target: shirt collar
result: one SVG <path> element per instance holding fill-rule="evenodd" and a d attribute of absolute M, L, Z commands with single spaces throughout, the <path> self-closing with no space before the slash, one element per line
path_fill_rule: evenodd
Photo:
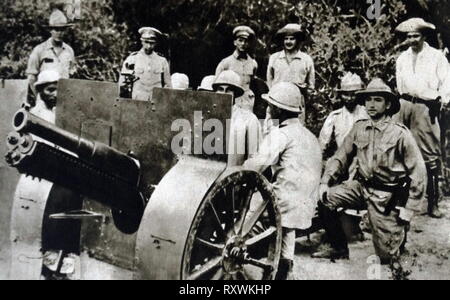
<path fill-rule="evenodd" d="M 430 48 L 430 45 L 426 42 L 424 42 L 423 48 L 421 52 L 417 54 L 420 55 L 427 52 Z M 413 55 L 413 51 L 411 47 L 407 50 L 408 55 Z"/>
<path fill-rule="evenodd" d="M 391 121 L 391 119 L 390 117 L 386 117 L 386 119 L 381 122 L 377 123 L 372 122 L 370 119 L 366 126 L 366 130 L 367 129 L 373 128 L 381 132 L 382 131 L 386 128 Z"/>
<path fill-rule="evenodd" d="M 294 57 L 294 59 L 302 59 L 302 52 L 299 50 Z M 281 59 L 286 58 L 286 51 L 284 50 L 282 51 L 281 52 L 281 53 L 279 57 Z"/>
<path fill-rule="evenodd" d="M 46 43 L 46 49 L 52 49 L 54 48 L 53 43 L 53 39 L 51 38 L 49 38 Z M 62 45 L 62 49 L 66 49 L 66 45 L 67 46 L 63 41 Z"/>
<path fill-rule="evenodd" d="M 243 56 L 238 54 L 240 53 L 236 50 L 235 50 L 233 54 L 234 58 L 237 59 L 242 59 L 244 60 L 249 59 L 249 55 L 247 54 L 243 55 Z"/>
<path fill-rule="evenodd" d="M 138 52 L 144 55 L 145 56 L 150 57 L 154 57 L 156 54 L 156 52 L 154 51 L 149 55 L 145 53 L 145 51 L 143 48 Z"/>
<path fill-rule="evenodd" d="M 281 123 L 279 127 L 281 128 L 291 125 L 300 124 L 300 120 L 297 118 L 286 119 L 283 123 Z"/>

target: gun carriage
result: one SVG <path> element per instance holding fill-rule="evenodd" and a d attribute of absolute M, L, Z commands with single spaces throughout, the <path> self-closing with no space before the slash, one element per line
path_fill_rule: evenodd
<path fill-rule="evenodd" d="M 213 143 L 217 152 L 208 154 L 188 149 L 201 149 L 212 130 L 210 125 L 206 132 L 203 127 L 210 119 L 226 124 L 231 115 L 232 97 L 212 93 L 155 89 L 152 103 L 118 98 L 116 84 L 74 80 L 62 80 L 59 84 L 56 126 L 44 121 L 24 110 L 17 112 L 13 120 L 14 131 L 7 136 L 8 151 L 6 158 L 8 164 L 23 174 L 14 197 L 11 238 L 13 250 L 12 273 L 15 278 L 38 279 L 41 271 L 44 251 L 49 250 L 74 253 L 81 259 L 79 279 L 88 279 L 90 274 L 99 274 L 97 278 L 172 279 L 194 280 L 201 279 L 273 279 L 277 269 L 281 248 L 281 223 L 276 198 L 267 179 L 255 172 L 226 166 L 226 150 L 227 132 L 223 132 Z M 173 153 L 173 144 L 176 139 L 183 141 L 184 153 Z M 177 132 L 176 119 L 192 126 L 189 131 Z M 113 268 L 98 267 L 94 272 L 92 260 L 104 263 Z"/>

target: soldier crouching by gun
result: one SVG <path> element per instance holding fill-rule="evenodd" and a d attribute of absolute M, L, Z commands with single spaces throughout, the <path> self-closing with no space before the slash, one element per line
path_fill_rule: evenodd
<path fill-rule="evenodd" d="M 328 163 L 321 183 L 320 192 L 322 199 L 320 205 L 320 216 L 330 240 L 331 248 L 312 254 L 316 258 L 327 258 L 334 259 L 349 258 L 348 244 L 337 213 L 337 208 L 352 209 L 368 209 L 368 214 L 372 230 L 374 247 L 383 264 L 393 263 L 400 255 L 406 241 L 406 233 L 414 213 L 419 211 L 421 202 L 425 195 L 427 176 L 425 164 L 418 147 L 411 133 L 406 127 L 391 120 L 391 116 L 401 108 L 398 99 L 381 79 L 374 79 L 365 91 L 357 93 L 359 100 L 365 103 L 369 119 L 358 121 L 343 143 L 336 154 Z M 343 183 L 339 179 L 351 164 L 356 157 L 358 172 L 353 180 Z"/>

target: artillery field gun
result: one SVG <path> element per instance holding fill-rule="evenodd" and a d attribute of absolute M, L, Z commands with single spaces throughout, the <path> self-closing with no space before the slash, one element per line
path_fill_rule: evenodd
<path fill-rule="evenodd" d="M 116 84 L 75 80 L 62 80 L 59 85 L 56 125 L 50 124 L 21 109 L 13 118 L 14 131 L 7 136 L 7 163 L 22 174 L 14 198 L 11 227 L 12 260 L 10 277 L 14 279 L 41 279 L 46 250 L 59 253 L 55 266 L 57 273 L 64 269 L 64 257 L 69 254 L 77 257 L 78 264 L 72 269 L 74 279 L 179 279 L 186 280 L 209 279 L 274 279 L 280 258 L 281 244 L 281 223 L 276 198 L 269 183 L 263 176 L 252 171 L 227 168 L 225 147 L 228 134 L 224 131 L 216 143 L 222 141 L 221 150 L 211 154 L 188 150 L 201 148 L 208 140 L 209 131 L 205 131 L 203 126 L 207 120 L 215 120 L 225 125 L 231 117 L 232 97 L 212 93 L 155 89 L 153 102 L 133 101 L 118 98 Z M 172 145 L 175 137 L 184 142 L 184 154 L 174 153 Z M 180 132 L 173 124 L 176 119 L 192 126 L 190 130 Z"/>

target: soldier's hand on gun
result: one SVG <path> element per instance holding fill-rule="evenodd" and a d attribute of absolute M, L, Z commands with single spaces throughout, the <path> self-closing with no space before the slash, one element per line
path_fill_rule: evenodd
<path fill-rule="evenodd" d="M 408 209 L 401 207 L 396 207 L 397 211 L 398 209 L 400 213 L 399 216 L 399 218 L 403 221 L 407 223 L 410 223 L 414 215 L 414 212 Z"/>

